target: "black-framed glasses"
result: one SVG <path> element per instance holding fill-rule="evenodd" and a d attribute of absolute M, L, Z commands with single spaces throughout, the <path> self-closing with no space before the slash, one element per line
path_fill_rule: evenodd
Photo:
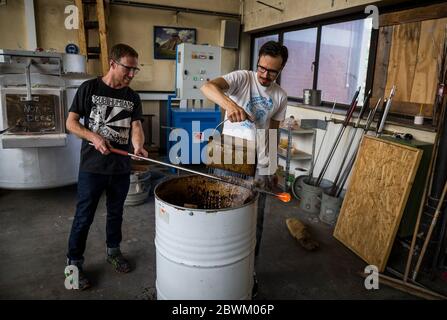
<path fill-rule="evenodd" d="M 127 66 L 115 60 L 113 60 L 115 63 L 123 67 L 127 70 L 128 73 L 133 72 L 134 76 L 135 75 L 141 70 L 137 67 L 133 67 Z"/>
<path fill-rule="evenodd" d="M 282 70 L 276 70 L 268 69 L 258 64 L 257 65 L 257 71 L 261 72 L 262 73 L 267 73 L 270 78 L 274 78 L 278 76 L 281 71 Z"/>

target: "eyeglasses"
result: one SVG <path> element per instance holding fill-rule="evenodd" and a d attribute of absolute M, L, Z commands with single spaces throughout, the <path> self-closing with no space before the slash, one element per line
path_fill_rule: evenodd
<path fill-rule="evenodd" d="M 268 69 L 258 64 L 257 67 L 257 71 L 261 73 L 265 73 L 267 72 L 269 77 L 272 78 L 274 78 L 278 76 L 281 70 L 274 70 Z"/>
<path fill-rule="evenodd" d="M 127 73 L 133 72 L 134 76 L 135 75 L 141 70 L 137 67 L 133 67 L 127 66 L 115 60 L 113 60 L 115 63 L 123 67 L 127 70 Z"/>

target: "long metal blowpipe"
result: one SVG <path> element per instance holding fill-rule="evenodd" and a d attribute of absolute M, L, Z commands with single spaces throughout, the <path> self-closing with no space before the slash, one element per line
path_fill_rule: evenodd
<path fill-rule="evenodd" d="M 326 160 L 320 173 L 315 184 L 315 186 L 319 186 L 323 179 L 324 175 L 325 174 L 334 155 L 340 141 L 343 135 L 344 131 L 348 125 L 351 118 L 356 107 L 357 103 L 357 98 L 359 94 L 360 90 L 360 87 L 355 93 L 351 103 L 351 105 L 347 112 L 345 119 L 341 127 L 333 145 Z"/>
<path fill-rule="evenodd" d="M 333 182 L 333 185 L 330 191 L 330 194 L 333 195 L 336 193 L 337 185 L 347 159 L 350 151 L 355 139 L 357 132 L 357 130 L 359 126 L 365 112 L 371 96 L 371 90 L 369 90 L 369 91 L 365 97 L 360 111 L 358 115 L 357 121 L 355 125 L 352 129 L 352 131 L 350 139 L 347 145 L 347 149 L 346 150 L 338 171 L 336 176 Z"/>
<path fill-rule="evenodd" d="M 336 197 L 339 197 L 341 193 L 346 182 L 353 165 L 358 152 L 361 140 L 361 138 L 352 154 L 350 159 L 342 175 L 342 176 L 338 190 L 336 193 Z M 376 113 L 381 102 L 382 98 L 379 98 L 374 108 L 375 109 L 371 109 L 367 118 L 365 126 L 363 130 L 362 136 L 366 134 L 370 129 L 372 123 L 374 119 Z"/>
<path fill-rule="evenodd" d="M 212 179 L 217 180 L 221 182 L 228 183 L 246 188 L 257 192 L 264 193 L 274 196 L 278 199 L 284 202 L 290 202 L 291 198 L 290 194 L 286 193 L 275 193 L 271 192 L 255 187 L 253 187 L 251 183 L 242 183 L 235 180 L 237 179 L 227 179 L 193 170 L 164 162 L 149 158 L 136 155 L 120 149 L 113 148 L 109 148 L 110 152 L 124 156 L 129 156 L 137 159 L 146 161 L 169 167 L 184 171 L 195 174 Z M 93 146 L 90 142 L 89 144 Z"/>
<path fill-rule="evenodd" d="M 313 174 L 314 169 L 317 162 L 323 145 L 326 137 L 327 131 L 328 131 L 326 126 L 326 129 L 319 147 L 319 149 L 317 153 L 317 155 L 311 166 L 311 168 L 309 171 L 308 177 L 308 181 L 311 181 Z M 336 103 L 336 99 L 333 104 L 332 110 L 328 120 L 329 122 L 332 118 L 333 113 L 335 109 Z"/>

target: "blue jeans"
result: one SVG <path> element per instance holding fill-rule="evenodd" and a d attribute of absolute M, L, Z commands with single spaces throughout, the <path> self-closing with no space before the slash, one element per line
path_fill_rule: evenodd
<path fill-rule="evenodd" d="M 108 248 L 118 248 L 123 237 L 121 231 L 124 202 L 127 196 L 130 184 L 130 174 L 106 175 L 84 172 L 79 172 L 77 202 L 76 212 L 72 226 L 68 244 L 68 248 L 67 259 L 77 261 L 83 261 L 83 255 L 85 250 L 88 233 L 93 220 L 98 203 L 103 192 L 106 191 L 107 218 L 106 223 L 106 242 Z"/>

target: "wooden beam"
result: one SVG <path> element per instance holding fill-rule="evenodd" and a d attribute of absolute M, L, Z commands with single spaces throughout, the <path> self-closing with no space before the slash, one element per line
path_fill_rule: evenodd
<path fill-rule="evenodd" d="M 97 0 L 97 15 L 99 27 L 99 38 L 101 51 L 100 56 L 103 76 L 107 73 L 109 68 L 109 63 L 107 37 L 107 32 L 105 15 L 104 8 L 104 0 Z"/>
<path fill-rule="evenodd" d="M 393 278 L 379 273 L 379 285 L 384 284 L 392 287 L 399 290 L 410 294 L 416 296 L 429 300 L 447 300 L 447 297 L 435 292 L 418 286 L 404 281 L 402 280 Z M 365 278 L 371 274 L 366 274 L 360 271 L 360 275 Z"/>
<path fill-rule="evenodd" d="M 447 3 L 441 3 L 423 7 L 411 9 L 380 15 L 379 20 L 379 25 L 380 27 L 400 24 L 414 22 L 418 22 L 422 21 L 447 17 Z"/>
<path fill-rule="evenodd" d="M 375 105 L 378 99 L 385 96 L 385 90 L 387 79 L 387 73 L 389 62 L 391 48 L 391 44 L 393 32 L 393 26 L 385 27 L 379 29 L 379 34 L 377 51 L 375 65 L 371 105 Z"/>
<path fill-rule="evenodd" d="M 75 0 L 75 4 L 78 9 L 78 20 L 79 18 L 78 25 L 78 42 L 80 50 L 80 54 L 81 54 L 87 57 L 87 47 L 85 30 L 84 19 L 84 10 L 82 0 Z"/>

